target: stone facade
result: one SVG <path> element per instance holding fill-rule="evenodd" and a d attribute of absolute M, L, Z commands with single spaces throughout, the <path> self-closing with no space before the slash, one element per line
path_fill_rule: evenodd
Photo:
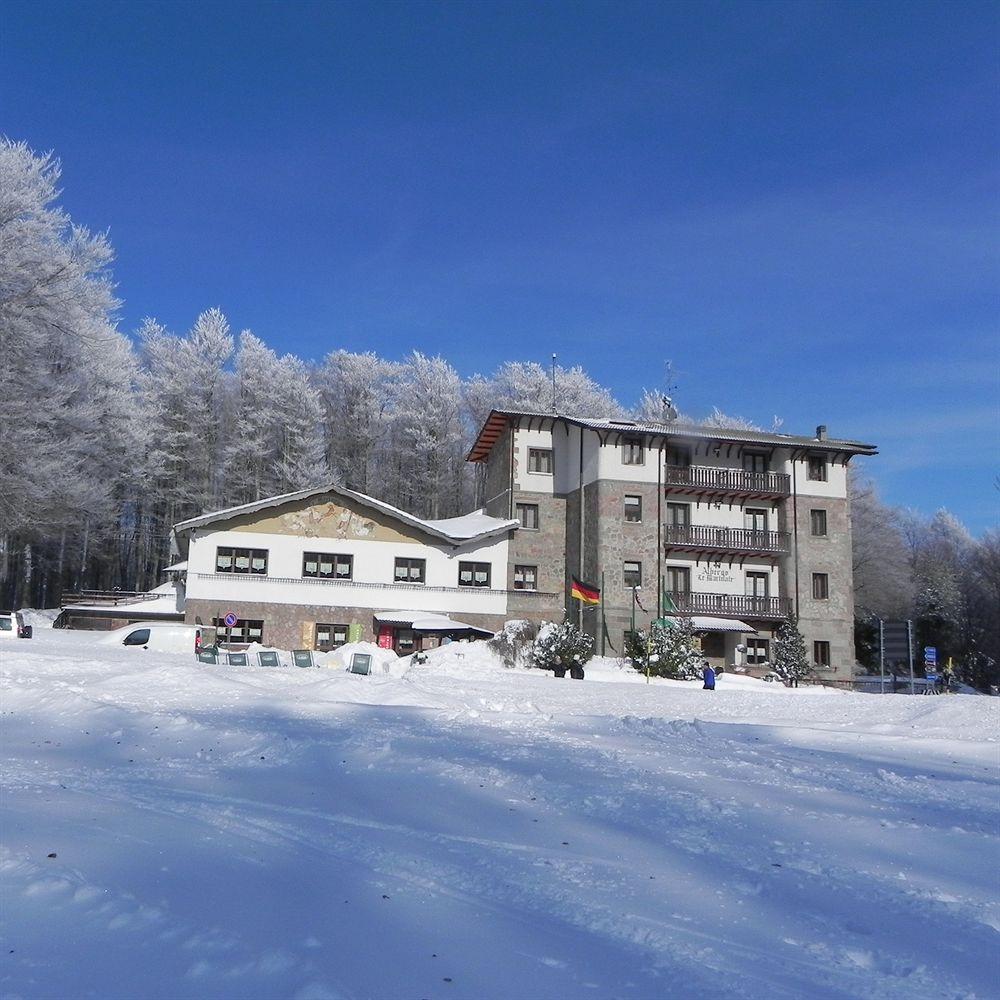
<path fill-rule="evenodd" d="M 241 602 L 239 613 L 244 620 L 263 620 L 263 644 L 281 649 L 314 648 L 315 628 L 316 623 L 349 625 L 355 622 L 361 626 L 362 641 L 377 642 L 377 625 L 371 608 L 251 602 Z M 185 604 L 185 623 L 210 625 L 216 617 L 223 615 L 227 609 L 218 607 L 218 602 L 194 599 Z M 503 625 L 507 616 L 463 613 L 462 620 L 470 625 L 497 632 Z"/>

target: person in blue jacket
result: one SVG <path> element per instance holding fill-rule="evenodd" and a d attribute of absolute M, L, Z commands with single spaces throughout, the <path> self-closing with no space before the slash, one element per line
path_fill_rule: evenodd
<path fill-rule="evenodd" d="M 703 688 L 707 690 L 715 690 L 715 685 L 716 675 L 714 670 L 708 661 L 704 661 L 703 672 L 703 677 L 704 683 Z"/>

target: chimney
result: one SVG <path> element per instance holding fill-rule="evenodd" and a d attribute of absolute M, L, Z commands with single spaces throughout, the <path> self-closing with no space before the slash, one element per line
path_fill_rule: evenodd
<path fill-rule="evenodd" d="M 816 429 L 816 437 L 819 441 L 823 441 L 827 440 L 827 425 L 818 425 Z"/>

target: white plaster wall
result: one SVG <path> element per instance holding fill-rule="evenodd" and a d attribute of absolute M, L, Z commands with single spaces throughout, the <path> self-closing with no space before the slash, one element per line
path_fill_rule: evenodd
<path fill-rule="evenodd" d="M 518 429 L 515 433 L 514 443 L 516 464 L 515 485 L 520 490 L 552 494 L 555 489 L 556 454 L 553 454 L 553 474 L 531 472 L 529 468 L 529 448 L 553 449 L 553 434 L 551 430 L 525 429 Z"/>
<path fill-rule="evenodd" d="M 833 464 L 828 458 L 827 465 L 827 482 L 808 480 L 808 459 L 803 459 L 795 463 L 796 471 L 796 488 L 798 495 L 831 498 L 845 498 L 847 494 L 847 470 L 843 464 Z M 788 463 L 790 468 L 792 463 Z"/>
<path fill-rule="evenodd" d="M 256 601 L 295 604 L 325 603 L 388 610 L 413 610 L 505 614 L 508 536 L 446 550 L 418 543 L 376 541 L 356 539 L 324 539 L 234 531 L 199 531 L 192 537 L 188 556 L 187 597 L 193 599 Z M 448 592 L 437 592 L 421 588 L 394 586 L 393 574 L 396 556 L 426 559 L 426 587 L 457 587 L 460 561 L 490 562 L 491 566 L 491 589 L 465 588 Z M 302 580 L 302 559 L 305 551 L 347 554 L 354 556 L 354 582 L 383 584 L 384 588 L 353 587 L 350 583 Z M 267 577 L 238 574 L 215 574 L 216 548 L 221 545 L 269 550 Z M 293 583 L 274 582 L 274 578 L 292 578 Z M 212 574 L 211 578 L 201 578 L 198 574 Z"/>

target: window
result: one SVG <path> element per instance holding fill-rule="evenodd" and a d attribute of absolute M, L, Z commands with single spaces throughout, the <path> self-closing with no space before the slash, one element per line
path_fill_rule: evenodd
<path fill-rule="evenodd" d="M 681 446 L 668 446 L 665 453 L 665 464 L 669 466 L 686 467 L 690 467 L 692 463 L 691 451 L 689 447 Z"/>
<path fill-rule="evenodd" d="M 749 452 L 744 452 L 743 457 L 743 467 L 745 471 L 755 473 L 763 473 L 767 471 L 768 457 L 765 453 Z"/>
<path fill-rule="evenodd" d="M 217 641 L 229 641 L 233 643 L 239 643 L 262 642 L 264 624 L 262 620 L 246 620 L 238 619 L 232 629 L 228 629 L 223 619 L 214 617 L 212 622 L 216 629 Z"/>
<path fill-rule="evenodd" d="M 769 574 L 765 572 L 760 572 L 748 571 L 745 575 L 745 595 L 751 597 L 767 597 L 769 594 Z"/>
<path fill-rule="evenodd" d="M 538 529 L 539 525 L 539 509 L 537 504 L 516 503 L 515 506 L 517 517 L 523 527 L 529 529 Z"/>
<path fill-rule="evenodd" d="M 642 496 L 626 495 L 624 498 L 624 513 L 626 522 L 639 523 L 642 521 Z"/>
<path fill-rule="evenodd" d="M 327 624 L 317 623 L 315 627 L 315 647 L 320 650 L 328 650 L 338 648 L 348 642 L 349 626 L 345 624 Z"/>
<path fill-rule="evenodd" d="M 690 592 L 690 569 L 687 567 L 667 566 L 665 579 L 668 592 L 679 594 L 686 594 Z"/>
<path fill-rule="evenodd" d="M 482 562 L 459 562 L 458 586 L 489 588 L 490 584 L 490 563 Z"/>
<path fill-rule="evenodd" d="M 744 516 L 745 528 L 758 532 L 766 532 L 768 525 L 768 511 L 765 509 L 755 509 L 747 508 L 744 512 Z"/>
<path fill-rule="evenodd" d="M 667 524 L 674 527 L 687 527 L 689 524 L 690 510 L 690 504 L 674 503 L 667 503 Z"/>
<path fill-rule="evenodd" d="M 827 511 L 824 509 L 812 509 L 810 512 L 810 526 L 812 535 L 818 537 L 824 537 L 828 535 L 827 524 Z"/>
<path fill-rule="evenodd" d="M 746 648 L 746 662 L 749 666 L 754 664 L 759 665 L 768 661 L 768 640 L 759 638 L 747 638 L 745 642 Z"/>
<path fill-rule="evenodd" d="M 542 474 L 547 474 L 551 475 L 553 471 L 553 453 L 551 449 L 547 449 L 529 448 L 528 455 L 528 468 L 529 472 Z"/>
<path fill-rule="evenodd" d="M 353 576 L 353 556 L 349 555 L 309 552 L 305 552 L 303 558 L 303 565 L 302 576 L 308 578 L 351 580 Z"/>
<path fill-rule="evenodd" d="M 830 645 L 830 641 L 814 641 L 813 646 L 813 659 L 816 666 L 821 667 L 829 668 L 831 664 Z"/>
<path fill-rule="evenodd" d="M 513 585 L 515 590 L 528 590 L 533 591 L 537 589 L 537 567 L 528 565 L 514 565 L 514 581 Z"/>
<path fill-rule="evenodd" d="M 644 446 L 641 439 L 624 439 L 622 446 L 622 461 L 624 465 L 644 465 Z"/>
<path fill-rule="evenodd" d="M 825 456 L 808 456 L 808 479 L 812 481 L 827 481 L 827 462 Z"/>
<path fill-rule="evenodd" d="M 394 583 L 425 584 L 426 559 L 417 558 L 407 558 L 397 557 L 395 561 L 394 574 Z"/>
<path fill-rule="evenodd" d="M 827 573 L 812 573 L 812 584 L 813 598 L 817 600 L 825 600 L 829 598 L 829 578 Z"/>
<path fill-rule="evenodd" d="M 624 561 L 623 568 L 624 585 L 628 588 L 641 586 L 642 580 L 642 564 L 638 561 Z"/>
<path fill-rule="evenodd" d="M 150 629 L 146 628 L 130 632 L 123 641 L 123 645 L 129 646 L 138 645 L 145 645 L 149 642 L 150 636 Z"/>
<path fill-rule="evenodd" d="M 267 571 L 268 550 L 227 547 L 217 547 L 216 573 L 236 573 L 260 575 L 266 575 Z"/>

